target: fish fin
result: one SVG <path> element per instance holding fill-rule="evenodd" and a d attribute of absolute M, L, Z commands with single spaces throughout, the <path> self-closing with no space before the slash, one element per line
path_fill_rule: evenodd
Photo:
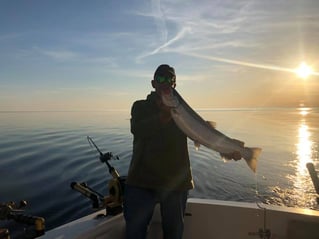
<path fill-rule="evenodd" d="M 215 129 L 217 124 L 215 123 L 217 122 L 210 121 L 206 121 L 208 125 L 209 125 L 213 128 Z"/>
<path fill-rule="evenodd" d="M 236 139 L 232 139 L 234 143 L 242 147 L 244 147 L 244 144 L 246 144 L 242 141 Z"/>
<path fill-rule="evenodd" d="M 199 150 L 200 146 L 200 145 L 201 144 L 196 141 L 194 141 L 195 149 L 198 150 Z"/>
<path fill-rule="evenodd" d="M 256 172 L 257 164 L 257 160 L 259 156 L 261 153 L 262 149 L 260 148 L 251 148 L 245 147 L 244 153 L 243 157 L 250 168 L 255 174 Z"/>
<path fill-rule="evenodd" d="M 241 153 L 238 151 L 233 151 L 235 152 L 227 153 L 220 153 L 221 157 L 226 160 L 232 160 L 232 159 L 236 161 L 240 160 L 242 157 Z"/>

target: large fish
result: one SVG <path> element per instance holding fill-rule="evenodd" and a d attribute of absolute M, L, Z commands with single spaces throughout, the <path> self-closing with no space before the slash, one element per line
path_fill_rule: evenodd
<path fill-rule="evenodd" d="M 191 108 L 183 99 L 175 89 L 171 88 L 162 92 L 162 100 L 165 105 L 171 108 L 170 111 L 173 119 L 177 125 L 190 139 L 194 141 L 196 147 L 203 145 L 215 151 L 219 152 L 221 156 L 224 156 L 229 159 L 233 158 L 237 160 L 243 158 L 244 158 L 253 172 L 256 172 L 257 163 L 257 159 L 261 152 L 261 148 L 253 148 L 245 147 L 243 142 L 236 139 L 232 139 L 215 129 L 214 125 L 206 121 Z"/>

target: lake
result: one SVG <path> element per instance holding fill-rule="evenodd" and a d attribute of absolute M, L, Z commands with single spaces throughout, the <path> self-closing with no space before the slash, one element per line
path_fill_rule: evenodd
<path fill-rule="evenodd" d="M 107 194 L 107 183 L 110 178 L 106 165 L 100 162 L 97 151 L 88 143 L 87 136 L 91 137 L 103 153 L 112 152 L 121 159 L 110 162 L 122 176 L 126 175 L 132 154 L 132 136 L 129 129 L 130 111 L 83 112 L 0 112 L 0 202 L 27 200 L 28 204 L 26 212 L 33 215 L 44 217 L 46 221 L 46 228 L 50 229 L 93 212 L 90 201 L 79 193 L 70 188 L 70 182 L 86 182 L 90 187 L 103 194 Z M 191 140 L 188 141 L 195 189 L 190 192 L 190 197 L 237 201 L 256 202 L 294 207 L 308 208 L 319 210 L 316 200 L 317 196 L 305 164 L 311 161 L 319 171 L 318 149 L 319 141 L 319 108 L 269 108 L 249 109 L 202 109 L 197 111 L 204 119 L 216 122 L 218 130 L 231 137 L 244 141 L 247 146 L 260 147 L 264 150 L 259 158 L 256 175 L 249 169 L 244 160 L 224 162 L 217 153 L 202 146 L 197 151 Z M 0 220 L 0 227 L 4 224 Z"/>

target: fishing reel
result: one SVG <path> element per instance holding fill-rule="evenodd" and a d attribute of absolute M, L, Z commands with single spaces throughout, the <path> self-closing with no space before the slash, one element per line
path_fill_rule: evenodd
<path fill-rule="evenodd" d="M 119 160 L 119 157 L 114 155 L 110 152 L 103 154 L 90 137 L 88 136 L 87 138 L 90 144 L 94 146 L 99 153 L 99 158 L 101 162 L 106 164 L 110 173 L 112 177 L 109 181 L 108 184 L 109 195 L 105 196 L 102 195 L 91 188 L 85 183 L 81 183 L 73 182 L 71 184 L 71 188 L 79 192 L 83 195 L 91 199 L 92 203 L 92 207 L 96 209 L 105 208 L 108 215 L 117 215 L 123 211 L 123 192 L 126 178 L 120 176 L 116 169 L 108 162 L 111 160 Z"/>
<path fill-rule="evenodd" d="M 113 159 L 114 160 L 119 160 L 119 157 L 118 156 L 114 156 L 112 152 L 108 152 L 106 153 L 99 156 L 101 157 L 99 157 L 101 162 L 103 163 L 107 163 L 106 162 Z"/>
<path fill-rule="evenodd" d="M 45 226 L 45 222 L 44 218 L 30 215 L 24 214 L 24 209 L 27 205 L 27 201 L 21 200 L 18 206 L 15 202 L 0 203 L 0 220 L 13 220 L 16 222 L 28 225 L 32 225 L 34 226 L 34 230 L 32 231 L 28 231 L 28 235 L 24 235 L 28 238 L 34 238 L 40 236 L 44 234 Z M 8 229 L 4 228 L 3 228 L 1 229 L 0 230 L 0 239 L 10 239 L 10 234 Z"/>

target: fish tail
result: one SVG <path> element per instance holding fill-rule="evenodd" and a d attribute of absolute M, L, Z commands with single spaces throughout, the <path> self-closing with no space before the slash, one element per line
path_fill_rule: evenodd
<path fill-rule="evenodd" d="M 244 154 L 243 152 L 243 157 L 250 168 L 254 173 L 256 172 L 257 164 L 257 159 L 261 153 L 261 148 L 251 148 L 245 147 Z"/>

